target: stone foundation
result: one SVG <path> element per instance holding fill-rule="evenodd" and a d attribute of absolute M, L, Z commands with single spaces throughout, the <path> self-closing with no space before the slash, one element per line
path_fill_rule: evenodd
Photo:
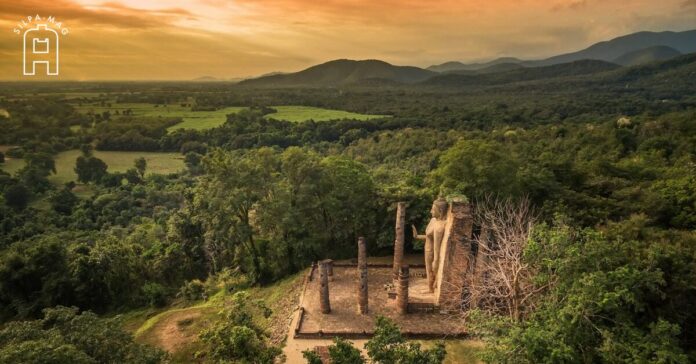
<path fill-rule="evenodd" d="M 301 339 L 345 337 L 343 338 L 368 338 L 372 336 L 377 316 L 387 316 L 399 325 L 404 336 L 415 339 L 433 339 L 465 337 L 466 333 L 463 322 L 454 320 L 452 316 L 440 314 L 434 307 L 434 296 L 427 292 L 427 281 L 424 276 L 425 270 L 418 256 L 405 256 L 404 261 L 409 263 L 408 314 L 402 315 L 397 312 L 396 299 L 389 299 L 385 286 L 393 284 L 392 275 L 392 264 L 367 264 L 368 278 L 369 311 L 364 314 L 360 313 L 356 295 L 356 278 L 357 264 L 352 264 L 335 262 L 333 281 L 329 281 L 331 314 L 322 314 L 320 303 L 320 286 L 319 269 L 312 272 L 314 279 L 306 279 L 307 284 L 301 303 L 302 308 L 297 314 L 299 315 L 294 336 Z"/>

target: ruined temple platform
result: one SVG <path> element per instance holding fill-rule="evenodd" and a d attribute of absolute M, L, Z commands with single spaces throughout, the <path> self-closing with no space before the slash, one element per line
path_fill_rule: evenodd
<path fill-rule="evenodd" d="M 359 279 L 357 265 L 334 263 L 333 275 L 329 277 L 330 302 L 332 311 L 330 314 L 322 314 L 320 308 L 319 269 L 312 269 L 305 280 L 305 287 L 298 316 L 295 320 L 294 337 L 299 339 L 329 337 L 364 338 L 372 335 L 376 319 L 379 315 L 391 318 L 400 326 L 403 335 L 413 338 L 445 338 L 462 337 L 466 335 L 461 320 L 451 315 L 440 313 L 434 305 L 434 295 L 428 292 L 424 267 L 411 266 L 409 288 L 409 310 L 414 311 L 406 315 L 398 315 L 396 308 L 396 300 L 389 298 L 388 286 L 392 283 L 392 267 L 386 264 L 368 264 L 368 314 L 362 316 L 358 311 L 358 295 L 357 288 Z"/>

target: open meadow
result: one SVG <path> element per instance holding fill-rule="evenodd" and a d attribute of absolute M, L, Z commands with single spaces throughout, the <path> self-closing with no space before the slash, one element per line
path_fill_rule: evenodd
<path fill-rule="evenodd" d="M 166 118 L 170 119 L 181 118 L 181 122 L 168 128 L 167 131 L 171 133 L 176 130 L 183 129 L 204 130 L 217 127 L 225 123 L 227 115 L 239 112 L 248 108 L 236 106 L 223 108 L 211 111 L 192 111 L 188 104 L 165 104 L 161 105 L 144 103 L 104 103 L 87 105 L 82 103 L 74 105 L 81 114 L 101 114 L 108 111 L 112 117 L 125 114 L 156 118 Z M 283 120 L 293 122 L 302 122 L 310 120 L 323 121 L 347 119 L 354 120 L 368 120 L 389 117 L 384 115 L 361 114 L 347 111 L 305 106 L 289 105 L 291 106 L 271 106 L 278 111 L 266 115 L 267 119 Z"/>
<path fill-rule="evenodd" d="M 272 108 L 278 111 L 275 113 L 267 114 L 265 118 L 295 122 L 302 122 L 310 120 L 319 121 L 324 121 L 345 119 L 358 120 L 368 120 L 388 117 L 383 115 L 376 115 L 362 114 L 339 110 L 335 110 L 306 106 L 273 106 Z"/>
<path fill-rule="evenodd" d="M 178 172 L 184 168 L 183 156 L 178 153 L 142 152 L 102 151 L 95 151 L 94 156 L 104 161 L 108 166 L 108 172 L 123 172 L 133 167 L 135 159 L 143 156 L 147 162 L 147 174 L 157 173 L 158 174 L 165 174 Z M 51 175 L 48 180 L 56 184 L 62 184 L 72 181 L 76 181 L 77 177 L 74 170 L 76 160 L 80 155 L 81 152 L 77 150 L 72 150 L 55 154 L 56 173 Z M 0 164 L 0 169 L 12 174 L 19 170 L 25 165 L 24 160 L 20 159 L 8 159 L 4 164 Z"/>

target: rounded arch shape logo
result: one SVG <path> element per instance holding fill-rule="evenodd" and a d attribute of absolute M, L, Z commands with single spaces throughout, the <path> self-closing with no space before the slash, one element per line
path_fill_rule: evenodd
<path fill-rule="evenodd" d="M 60 37 L 69 34 L 69 29 L 60 22 L 56 20 L 54 16 L 42 17 L 38 14 L 34 16 L 29 16 L 21 20 L 13 30 L 14 33 L 22 36 L 22 71 L 24 76 L 34 76 L 41 73 L 44 69 L 47 76 L 55 76 L 59 75 L 60 65 Z"/>

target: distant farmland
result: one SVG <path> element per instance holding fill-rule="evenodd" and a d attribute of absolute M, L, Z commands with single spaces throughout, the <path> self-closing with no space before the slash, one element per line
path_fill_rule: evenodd
<path fill-rule="evenodd" d="M 277 112 L 266 115 L 266 118 L 296 122 L 302 122 L 310 120 L 319 121 L 324 121 L 344 119 L 361 120 L 367 120 L 388 117 L 383 115 L 376 115 L 362 114 L 339 110 L 335 110 L 312 107 L 304 106 L 272 106 Z"/>
<path fill-rule="evenodd" d="M 134 160 L 140 157 L 144 157 L 147 162 L 147 174 L 155 173 L 160 174 L 165 174 L 174 173 L 184 169 L 183 155 L 176 153 L 138 152 L 102 151 L 95 151 L 94 154 L 97 158 L 102 159 L 108 166 L 108 172 L 124 172 L 130 168 L 133 168 Z M 49 180 L 54 183 L 59 184 L 78 180 L 74 170 L 76 158 L 82 154 L 77 149 L 59 153 L 54 156 L 57 174 L 49 176 Z M 0 168 L 9 173 L 13 173 L 20 169 L 25 165 L 23 159 L 9 159 L 4 164 L 0 164 Z"/>
<path fill-rule="evenodd" d="M 168 119 L 181 118 L 183 121 L 166 129 L 170 132 L 179 129 L 188 129 L 203 130 L 213 128 L 222 125 L 226 120 L 226 115 L 238 112 L 247 108 L 244 107 L 228 107 L 212 111 L 193 111 L 188 107 L 176 104 L 170 105 L 159 105 L 143 103 L 115 103 L 110 106 L 102 106 L 90 105 L 76 106 L 78 110 L 83 113 L 90 113 L 100 114 L 107 111 L 114 116 L 118 110 L 118 115 L 122 115 L 129 110 L 133 115 L 138 116 L 168 118 Z"/>
<path fill-rule="evenodd" d="M 220 126 L 226 122 L 226 116 L 247 109 L 246 107 L 228 107 L 212 111 L 191 111 L 190 107 L 177 104 L 165 105 L 159 105 L 143 103 L 114 103 L 110 106 L 94 105 L 74 105 L 81 113 L 89 113 L 100 114 L 108 111 L 112 116 L 121 115 L 129 111 L 132 115 L 139 116 L 165 118 L 181 118 L 182 122 L 168 128 L 168 133 L 180 129 L 204 130 Z M 362 114 L 339 110 L 335 110 L 305 106 L 272 106 L 277 112 L 266 115 L 266 118 L 294 122 L 302 122 L 310 120 L 322 121 L 346 119 L 357 120 L 367 120 L 388 117 L 383 115 Z"/>

